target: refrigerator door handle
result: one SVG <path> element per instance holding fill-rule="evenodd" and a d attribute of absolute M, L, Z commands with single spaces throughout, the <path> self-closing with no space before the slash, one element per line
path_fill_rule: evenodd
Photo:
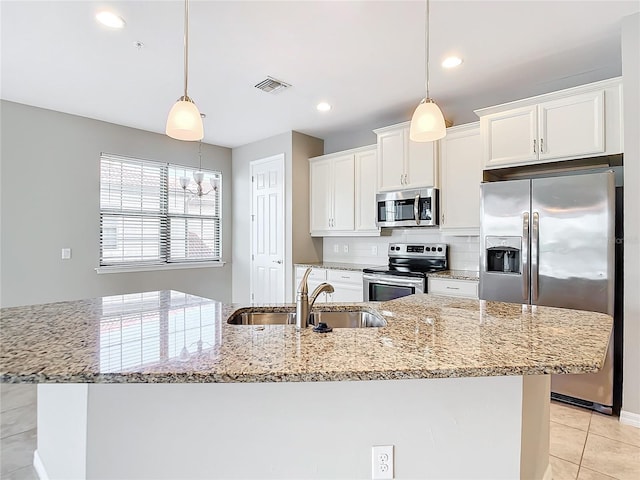
<path fill-rule="evenodd" d="M 524 302 L 529 303 L 530 279 L 529 263 L 528 259 L 529 233 L 529 212 L 523 212 L 523 230 L 522 253 L 523 277 L 523 298 Z"/>
<path fill-rule="evenodd" d="M 532 272 L 531 276 L 532 288 L 532 304 L 538 301 L 539 291 L 539 248 L 539 212 L 533 212 L 531 249 L 531 268 Z"/>

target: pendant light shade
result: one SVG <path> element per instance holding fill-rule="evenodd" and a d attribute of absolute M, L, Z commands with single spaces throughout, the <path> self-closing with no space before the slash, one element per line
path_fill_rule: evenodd
<path fill-rule="evenodd" d="M 173 106 L 169 113 L 166 126 L 166 134 L 171 137 L 179 140 L 190 141 L 197 141 L 202 139 L 204 135 L 202 118 L 197 107 L 189 97 L 181 97 Z"/>
<path fill-rule="evenodd" d="M 411 119 L 410 132 L 410 140 L 418 142 L 425 142 L 434 141 L 445 137 L 446 133 L 446 127 L 444 117 L 439 107 L 430 99 L 424 99 L 416 109 Z"/>
<path fill-rule="evenodd" d="M 428 142 L 437 140 L 446 136 L 446 125 L 442 112 L 429 96 L 429 34 L 430 30 L 429 25 L 429 0 L 427 0 L 425 14 L 425 83 L 426 95 L 414 112 L 410 126 L 410 140 L 418 142 Z"/>
<path fill-rule="evenodd" d="M 184 94 L 171 109 L 168 116 L 166 126 L 166 134 L 171 137 L 179 140 L 188 141 L 198 141 L 202 139 L 204 135 L 202 118 L 200 113 L 194 102 L 187 94 L 188 78 L 188 53 L 189 31 L 189 5 L 188 0 L 185 0 L 184 37 Z"/>

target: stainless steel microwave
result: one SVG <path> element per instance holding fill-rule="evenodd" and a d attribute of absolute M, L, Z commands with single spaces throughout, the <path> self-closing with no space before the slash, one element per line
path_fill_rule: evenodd
<path fill-rule="evenodd" d="M 376 222 L 378 227 L 424 227 L 437 226 L 439 223 L 439 190 L 436 188 L 427 188 L 395 191 L 380 193 L 376 195 Z"/>

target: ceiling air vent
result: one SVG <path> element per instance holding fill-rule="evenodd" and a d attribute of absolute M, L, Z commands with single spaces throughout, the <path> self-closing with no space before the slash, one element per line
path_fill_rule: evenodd
<path fill-rule="evenodd" d="M 269 76 L 264 80 L 255 85 L 255 87 L 265 92 L 275 94 L 280 92 L 291 86 L 291 85 L 279 80 L 273 78 Z"/>

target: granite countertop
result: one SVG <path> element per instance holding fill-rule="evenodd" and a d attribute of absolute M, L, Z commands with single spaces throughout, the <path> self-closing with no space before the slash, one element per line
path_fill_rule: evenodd
<path fill-rule="evenodd" d="M 372 265 L 356 264 L 333 262 L 322 262 L 318 263 L 296 263 L 295 266 L 300 267 L 309 267 L 340 270 L 355 271 L 361 271 L 367 268 L 381 267 L 383 265 Z M 438 272 L 432 272 L 426 273 L 428 277 L 463 280 L 476 281 L 480 280 L 478 271 L 459 270 L 446 270 Z"/>
<path fill-rule="evenodd" d="M 447 270 L 439 272 L 431 272 L 427 273 L 428 277 L 436 278 L 451 279 L 462 280 L 475 281 L 479 281 L 479 274 L 477 271 L 459 270 Z"/>
<path fill-rule="evenodd" d="M 317 263 L 296 263 L 295 266 L 298 267 L 310 267 L 319 268 L 340 270 L 351 271 L 357 271 L 362 272 L 365 268 L 380 267 L 380 265 L 361 264 L 357 264 L 334 262 L 321 262 Z"/>
<path fill-rule="evenodd" d="M 5 382 L 110 383 L 133 382 L 264 382 L 369 380 L 595 372 L 601 367 L 612 326 L 612 318 L 604 314 L 545 307 L 525 307 L 521 305 L 421 294 L 378 303 L 344 304 L 323 304 L 322 309 L 343 310 L 357 306 L 383 316 L 388 326 L 379 328 L 337 329 L 327 334 L 314 333 L 310 327 L 298 333 L 293 325 L 252 326 L 228 325 L 225 320 L 240 307 L 172 291 L 159 291 L 39 305 L 0 309 L 0 381 Z M 292 311 L 292 305 L 266 307 L 272 311 Z"/>

